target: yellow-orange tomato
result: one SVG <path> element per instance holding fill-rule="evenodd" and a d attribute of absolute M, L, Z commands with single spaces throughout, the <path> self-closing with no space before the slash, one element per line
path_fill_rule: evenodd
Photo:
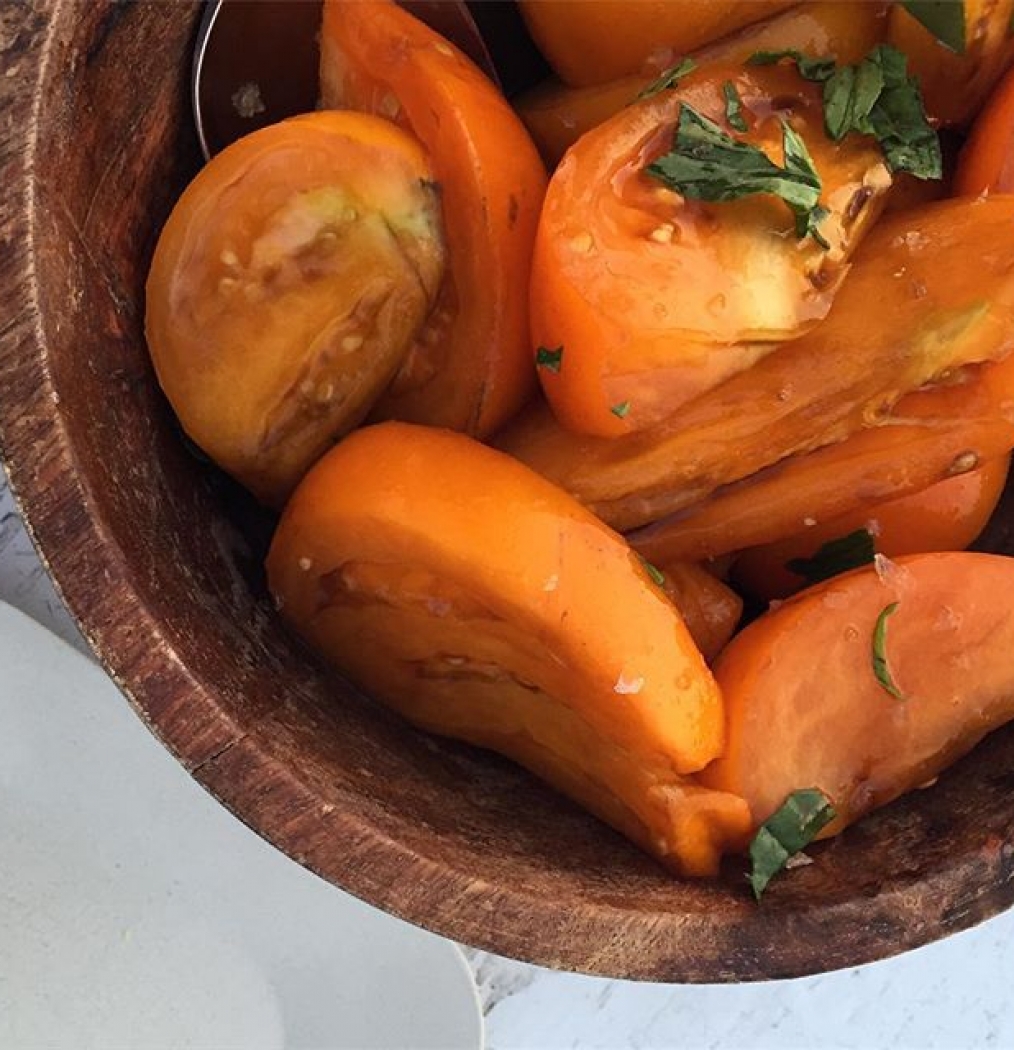
<path fill-rule="evenodd" d="M 728 746 L 721 757 L 701 778 L 713 788 L 745 796 L 759 825 L 801 786 L 820 788 L 831 800 L 838 816 L 820 835 L 832 835 L 864 814 L 933 779 L 998 726 L 1014 718 L 1014 602 L 1014 558 L 962 552 L 914 555 L 884 566 L 852 572 L 806 590 L 753 622 L 725 649 L 714 670 L 727 704 Z M 888 692 L 874 671 L 874 639 L 878 624 L 887 613 L 886 634 L 878 650 L 897 696 Z"/>
<path fill-rule="evenodd" d="M 983 530 L 1003 492 L 1011 457 L 1005 456 L 990 461 L 978 469 L 957 475 L 897 499 L 826 520 L 806 519 L 816 522 L 788 539 L 746 551 L 737 559 L 733 572 L 737 583 L 751 593 L 766 600 L 784 597 L 801 589 L 806 583 L 805 576 L 788 568 L 794 561 L 812 558 L 823 545 L 861 529 L 868 529 L 877 552 L 893 558 L 908 554 L 962 550 L 970 545 Z"/>
<path fill-rule="evenodd" d="M 893 4 L 887 40 L 908 56 L 910 72 L 919 80 L 929 117 L 944 125 L 963 125 L 973 117 L 997 81 L 1014 60 L 1014 38 L 1010 31 L 1014 7 L 1014 0 L 964 0 L 951 6 L 964 12 L 965 48 L 963 53 L 956 53 L 942 43 L 899 3 Z"/>
<path fill-rule="evenodd" d="M 425 154 L 415 140 L 389 122 L 361 114 L 319 112 L 256 131 L 216 156 L 197 176 L 181 197 L 160 236 L 147 283 L 146 335 L 158 377 L 186 432 L 208 455 L 268 504 L 280 505 L 307 468 L 341 435 L 359 422 L 396 371 L 436 296 L 445 264 L 438 203 Z"/>
<path fill-rule="evenodd" d="M 1014 71 L 1006 76 L 977 118 L 961 154 L 954 184 L 954 194 L 965 196 L 978 196 L 985 193 L 1014 193 Z"/>
<path fill-rule="evenodd" d="M 521 407 L 533 384 L 528 335 L 528 284 L 533 241 L 545 187 L 545 170 L 526 130 L 493 84 L 457 49 L 390 0 L 326 0 L 321 43 L 321 82 L 324 105 L 365 110 L 387 116 L 413 131 L 428 150 L 443 201 L 449 266 L 434 311 L 376 412 L 377 418 L 395 418 L 460 430 L 481 437 L 495 430 Z"/>
<path fill-rule="evenodd" d="M 729 66 L 744 62 L 758 51 L 796 50 L 811 56 L 834 56 L 841 64 L 859 62 L 885 35 L 888 4 L 861 0 L 815 0 L 795 7 L 695 52 L 692 57 L 698 66 Z M 513 102 L 547 164 L 553 167 L 581 136 L 627 106 L 674 60 L 670 52 L 662 51 L 652 57 L 653 69 L 588 87 L 569 87 L 553 77 L 522 95 Z"/>
<path fill-rule="evenodd" d="M 653 53 L 684 54 L 787 7 L 791 7 L 796 0 L 618 0 L 521 0 L 521 10 L 534 40 L 556 73 L 568 84 L 580 86 L 604 83 L 637 71 Z"/>
<path fill-rule="evenodd" d="M 571 430 L 607 436 L 645 429 L 676 413 L 680 406 L 751 366 L 785 340 L 800 335 L 826 316 L 846 268 L 844 263 L 878 213 L 891 179 L 875 142 L 854 134 L 836 145 L 825 134 L 821 85 L 801 79 L 794 65 L 713 69 L 692 74 L 678 88 L 639 102 L 581 138 L 553 175 L 539 227 L 531 283 L 533 342 L 540 347 L 564 350 L 559 369 L 540 369 L 544 392 L 560 422 Z M 808 146 L 823 183 L 822 200 L 830 213 L 819 229 L 831 246 L 826 252 L 813 239 L 797 239 L 793 214 L 782 200 L 766 194 L 715 204 L 685 199 L 644 172 L 646 165 L 668 151 L 683 104 L 721 124 L 725 119 L 725 83 L 736 87 L 750 131 L 740 137 L 782 162 L 783 118 L 787 116 Z"/>
<path fill-rule="evenodd" d="M 668 865 L 685 874 L 714 873 L 721 851 L 741 845 L 749 819 L 743 800 L 702 789 L 685 777 L 721 753 L 723 709 L 714 681 L 678 614 L 626 543 L 570 497 L 512 459 L 457 433 L 388 422 L 359 430 L 326 455 L 292 495 L 267 558 L 269 583 L 285 617 L 353 680 L 418 726 L 505 753 L 579 801 Z"/>

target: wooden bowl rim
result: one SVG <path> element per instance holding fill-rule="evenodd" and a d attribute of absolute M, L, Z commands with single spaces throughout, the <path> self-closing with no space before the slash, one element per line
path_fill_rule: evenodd
<path fill-rule="evenodd" d="M 540 965 L 611 977 L 689 982 L 724 982 L 792 977 L 858 965 L 915 948 L 990 917 L 1014 904 L 1014 865 L 1002 850 L 983 876 L 982 858 L 964 856 L 916 881 L 899 880 L 861 908 L 854 899 L 795 912 L 759 909 L 743 914 L 636 913 L 603 902 L 572 920 L 565 943 L 552 943 L 539 931 L 554 930 L 561 905 L 508 885 L 483 885 L 483 908 L 467 909 L 477 882 L 468 872 L 412 852 L 350 810 L 317 817 L 348 846 L 341 869 L 324 870 L 303 854 L 300 836 L 269 816 L 287 810 L 319 813 L 314 789 L 290 767 L 275 782 L 276 797 L 266 805 L 255 775 L 237 784 L 208 774 L 229 755 L 241 753 L 251 769 L 262 763 L 280 773 L 274 757 L 217 706 L 214 691 L 193 676 L 131 585 L 131 567 L 94 506 L 89 479 L 77 471 L 75 453 L 49 370 L 36 255 L 41 232 L 34 183 L 39 149 L 42 90 L 53 54 L 55 28 L 72 16 L 76 0 L 38 0 L 12 12 L 32 39 L 16 54 L 0 49 L 0 213 L 0 283 L 6 302 L 18 304 L 15 316 L 0 320 L 0 373 L 19 381 L 0 383 L 0 449 L 24 524 L 58 591 L 96 655 L 146 725 L 187 770 L 229 810 L 284 853 L 342 889 L 401 918 L 459 941 Z M 186 713 L 207 727 L 197 743 L 178 734 L 179 712 L 171 726 L 154 717 L 156 692 L 170 688 L 186 696 Z M 746 941 L 764 950 L 731 959 L 701 950 L 721 922 L 740 930 L 751 928 Z M 405 894 L 398 883 L 371 875 L 370 859 L 385 854 L 387 870 L 410 863 L 414 884 L 428 884 L 430 892 Z M 95 579 L 109 573 L 132 592 L 135 602 L 125 619 L 111 587 L 95 589 Z M 967 907 L 956 915 L 943 906 L 960 883 Z M 891 940 L 876 933 L 878 919 L 890 923 Z M 7 389 L 15 384 L 23 395 L 13 404 Z M 138 652 L 144 650 L 145 674 L 139 673 Z M 4 78 L 14 62 L 18 73 Z"/>

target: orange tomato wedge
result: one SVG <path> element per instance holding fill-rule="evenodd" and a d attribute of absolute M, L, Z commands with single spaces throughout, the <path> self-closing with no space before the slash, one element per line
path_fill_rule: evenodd
<path fill-rule="evenodd" d="M 961 153 L 954 183 L 954 194 L 964 196 L 977 196 L 987 193 L 1014 193 L 1014 72 L 1007 75 L 979 114 Z"/>
<path fill-rule="evenodd" d="M 269 505 L 280 506 L 305 471 L 336 439 L 360 422 L 403 361 L 438 292 L 445 263 L 439 204 L 432 187 L 432 171 L 417 141 L 390 123 L 362 113 L 315 113 L 261 129 L 231 145 L 204 167 L 179 199 L 159 238 L 146 288 L 146 336 L 160 382 L 188 435 L 214 460 Z"/>
<path fill-rule="evenodd" d="M 517 462 L 460 434 L 389 422 L 360 430 L 332 450 L 303 481 L 286 508 L 267 559 L 269 585 L 287 619 L 357 684 L 422 728 L 503 752 L 566 792 L 677 871 L 690 874 L 714 873 L 721 851 L 740 845 L 749 820 L 743 800 L 702 789 L 686 778 L 721 752 L 723 714 L 720 694 L 678 613 L 624 541 L 563 492 Z"/>
<path fill-rule="evenodd" d="M 702 70 L 692 74 L 675 89 L 637 103 L 580 139 L 551 178 L 538 233 L 531 282 L 533 343 L 539 347 L 564 350 L 559 370 L 540 369 L 543 390 L 561 424 L 577 432 L 613 436 L 655 425 L 692 400 L 769 354 L 780 342 L 801 335 L 826 316 L 847 268 L 845 262 L 877 215 L 891 181 L 878 146 L 869 138 L 853 135 L 836 145 L 825 134 L 821 85 L 802 79 L 793 65 Z M 832 247 L 826 252 L 812 239 L 798 239 L 792 213 L 784 202 L 767 194 L 716 204 L 686 200 L 644 172 L 646 166 L 668 150 L 683 103 L 722 125 L 725 120 L 725 83 L 737 89 L 750 130 L 739 137 L 782 163 L 783 118 L 788 116 L 809 149 L 823 185 L 822 200 L 831 213 L 819 228 Z"/>
<path fill-rule="evenodd" d="M 964 550 L 982 533 L 1004 490 L 1010 462 L 1010 455 L 994 458 L 975 470 L 961 473 L 891 501 L 857 509 L 823 521 L 807 515 L 803 529 L 787 539 L 745 551 L 737 558 L 732 572 L 738 585 L 763 600 L 781 599 L 805 587 L 806 576 L 789 568 L 790 564 L 813 558 L 824 545 L 865 528 L 877 553 L 893 558 L 909 554 Z"/>
<path fill-rule="evenodd" d="M 385 116 L 412 130 L 427 148 L 443 201 L 449 267 L 434 311 L 374 415 L 378 418 L 397 418 L 485 436 L 497 428 L 523 404 L 533 384 L 528 335 L 528 284 L 533 241 L 545 187 L 545 169 L 525 129 L 493 84 L 457 49 L 390 0 L 326 0 L 321 41 L 321 87 L 326 107 L 359 109 Z"/>
<path fill-rule="evenodd" d="M 728 743 L 724 754 L 700 778 L 709 786 L 747 798 L 756 824 L 764 822 L 795 789 L 817 787 L 831 799 L 838 816 L 820 835 L 829 837 L 871 810 L 931 781 L 993 730 L 1014 717 L 1014 558 L 964 552 L 915 555 L 837 577 L 803 592 L 752 623 L 725 649 L 714 669 L 727 706 Z M 885 635 L 877 644 L 878 624 Z"/>
<path fill-rule="evenodd" d="M 844 514 L 871 513 L 875 506 L 976 469 L 980 465 L 1005 458 L 1014 445 L 1014 355 L 969 371 L 962 381 L 909 393 L 880 424 L 806 455 L 792 457 L 737 484 L 721 489 L 699 504 L 630 534 L 628 538 L 645 557 L 659 563 L 668 559 L 703 559 L 785 539 L 806 528 L 808 522 L 822 522 Z"/>
<path fill-rule="evenodd" d="M 792 5 L 794 0 L 596 0 L 581 0 L 579 5 L 570 0 L 521 0 L 520 8 L 534 40 L 551 66 L 565 82 L 578 86 L 603 83 L 637 71 L 655 52 L 682 55 Z"/>

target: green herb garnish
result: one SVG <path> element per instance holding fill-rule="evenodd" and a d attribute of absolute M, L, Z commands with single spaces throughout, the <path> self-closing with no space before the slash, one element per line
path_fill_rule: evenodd
<path fill-rule="evenodd" d="M 894 173 L 905 172 L 924 180 L 937 180 L 943 177 L 941 148 L 937 133 L 929 124 L 917 81 L 907 74 L 907 60 L 901 52 L 887 45 L 879 45 L 871 54 L 880 64 L 885 87 L 869 115 L 869 124 L 883 151 L 889 168 Z"/>
<path fill-rule="evenodd" d="M 852 131 L 860 131 L 867 134 L 874 134 L 869 117 L 884 88 L 884 77 L 880 63 L 868 57 L 856 65 L 839 67 L 825 84 L 824 93 L 824 114 L 827 133 L 835 141 L 839 141 Z"/>
<path fill-rule="evenodd" d="M 757 147 L 733 138 L 712 121 L 685 103 L 681 106 L 679 120 L 671 151 L 659 157 L 645 169 L 646 173 L 687 198 L 713 202 L 735 200 L 758 194 L 770 194 L 780 197 L 795 214 L 799 235 L 812 232 L 812 214 L 818 206 L 821 182 L 803 140 L 783 121 L 784 168 L 775 164 Z"/>
<path fill-rule="evenodd" d="M 808 584 L 813 584 L 873 562 L 875 558 L 875 547 L 872 535 L 865 527 L 823 544 L 812 557 L 793 559 L 786 563 L 786 568 L 791 572 L 804 578 Z"/>
<path fill-rule="evenodd" d="M 922 179 L 942 178 L 942 161 L 938 137 L 928 122 L 917 80 L 907 75 L 907 61 L 903 53 L 888 45 L 879 45 L 857 65 L 836 67 L 834 59 L 814 59 L 794 50 L 758 52 L 747 61 L 754 65 L 774 64 L 787 58 L 795 62 L 803 79 L 824 83 L 823 96 L 826 129 L 832 140 L 839 141 L 852 131 L 877 137 L 891 172 L 906 172 Z M 927 4 L 960 8 L 960 3 Z"/>
<path fill-rule="evenodd" d="M 857 65 L 838 68 L 824 86 L 825 128 L 832 139 L 839 141 L 852 131 L 872 135 L 878 140 L 889 168 L 893 173 L 906 172 L 921 179 L 942 179 L 942 159 L 938 135 L 928 122 L 917 81 L 908 75 L 906 57 L 890 45 L 879 45 Z"/>
<path fill-rule="evenodd" d="M 733 129 L 744 133 L 748 131 L 748 126 L 744 118 L 741 98 L 734 84 L 730 81 L 726 81 L 723 85 L 723 93 L 725 101 L 725 114 L 727 122 Z"/>
<path fill-rule="evenodd" d="M 805 79 L 816 82 L 823 82 L 830 78 L 834 72 L 836 61 L 834 57 L 826 57 L 816 58 L 805 55 L 796 49 L 782 49 L 784 50 L 761 51 L 756 52 L 748 59 L 747 64 L 756 66 L 775 65 L 786 59 L 790 59 L 796 64 L 801 76 Z"/>
<path fill-rule="evenodd" d="M 628 414 L 631 406 L 630 401 L 624 401 L 624 402 L 611 406 L 610 411 L 616 416 L 621 419 L 625 418 Z"/>
<path fill-rule="evenodd" d="M 537 349 L 535 358 L 536 366 L 553 372 L 559 374 L 561 367 L 563 352 L 563 345 L 555 349 L 548 349 L 541 346 Z"/>
<path fill-rule="evenodd" d="M 654 583 L 661 588 L 665 583 L 665 575 L 655 566 L 641 555 L 638 555 L 640 562 Z"/>
<path fill-rule="evenodd" d="M 672 89 L 684 78 L 696 69 L 696 64 L 692 59 L 687 58 L 662 72 L 657 79 L 648 84 L 636 97 L 634 101 L 641 101 L 655 96 L 663 91 Z"/>
<path fill-rule="evenodd" d="M 823 828 L 835 818 L 836 812 L 831 800 L 816 787 L 794 791 L 782 805 L 759 829 L 750 846 L 751 872 L 748 879 L 758 901 L 772 878 L 784 869 L 789 860 L 807 846 Z"/>
<path fill-rule="evenodd" d="M 874 629 L 872 643 L 872 665 L 875 676 L 884 690 L 897 700 L 905 700 L 906 698 L 894 681 L 889 667 L 886 649 L 887 637 L 887 623 L 889 619 L 898 609 L 899 603 L 895 602 L 887 606 L 879 615 Z"/>
<path fill-rule="evenodd" d="M 958 54 L 964 54 L 966 49 L 965 4 L 959 0 L 902 0 L 902 6 L 944 45 Z"/>

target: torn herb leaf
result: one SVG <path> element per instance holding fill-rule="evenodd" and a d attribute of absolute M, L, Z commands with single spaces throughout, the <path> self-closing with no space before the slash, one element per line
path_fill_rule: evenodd
<path fill-rule="evenodd" d="M 851 130 L 869 134 L 874 133 L 869 118 L 884 88 L 884 76 L 879 63 L 867 58 L 855 66 L 840 67 L 825 84 L 823 97 L 825 125 L 828 135 L 835 141 L 841 141 Z"/>
<path fill-rule="evenodd" d="M 941 179 L 943 174 L 941 148 L 937 133 L 929 124 L 917 81 L 907 73 L 907 59 L 900 51 L 888 45 L 878 45 L 867 58 L 880 64 L 884 85 L 880 95 L 869 114 L 869 124 L 883 151 L 889 168 L 893 173 L 906 172 L 922 180 Z"/>
<path fill-rule="evenodd" d="M 611 406 L 610 411 L 616 416 L 621 419 L 625 418 L 629 412 L 630 408 L 630 401 L 624 401 L 624 402 Z"/>
<path fill-rule="evenodd" d="M 966 49 L 965 4 L 959 0 L 902 0 L 902 6 L 946 47 L 958 54 L 964 54 Z"/>
<path fill-rule="evenodd" d="M 687 58 L 662 72 L 657 79 L 650 83 L 636 96 L 634 101 L 641 101 L 655 96 L 663 91 L 675 88 L 680 81 L 696 69 L 696 64 L 692 59 Z"/>
<path fill-rule="evenodd" d="M 889 666 L 886 648 L 887 642 L 887 626 L 889 618 L 896 612 L 899 606 L 899 602 L 893 602 L 884 609 L 879 615 L 874 629 L 872 643 L 872 665 L 875 676 L 884 690 L 897 700 L 906 700 L 905 696 L 895 683 Z"/>
<path fill-rule="evenodd" d="M 655 584 L 660 587 L 664 586 L 665 582 L 665 575 L 655 566 L 641 555 L 637 555 L 642 565 Z"/>
<path fill-rule="evenodd" d="M 750 846 L 751 872 L 748 879 L 758 901 L 772 878 L 784 869 L 789 860 L 809 845 L 820 831 L 836 817 L 836 811 L 831 801 L 818 787 L 794 791 L 782 805 L 759 829 Z"/>
<path fill-rule="evenodd" d="M 784 50 L 761 51 L 756 52 L 748 59 L 747 64 L 758 66 L 777 64 L 786 59 L 792 60 L 796 65 L 800 74 L 804 79 L 816 82 L 823 82 L 829 79 L 835 71 L 836 61 L 834 57 L 825 57 L 817 58 L 806 55 L 795 49 L 782 49 Z"/>
<path fill-rule="evenodd" d="M 743 114 L 742 101 L 736 88 L 732 81 L 726 81 L 723 85 L 723 93 L 725 101 L 725 114 L 727 122 L 733 129 L 744 133 L 748 131 L 748 126 Z"/>
<path fill-rule="evenodd" d="M 780 197 L 794 212 L 799 230 L 802 215 L 805 232 L 811 232 L 810 215 L 819 204 L 821 181 L 803 141 L 787 123 L 783 122 L 784 169 L 775 164 L 757 147 L 734 138 L 690 106 L 682 104 L 672 151 L 659 157 L 645 169 L 647 174 L 687 198 L 714 202 L 734 200 L 757 194 L 770 194 Z"/>
<path fill-rule="evenodd" d="M 786 568 L 793 573 L 804 578 L 808 584 L 814 584 L 859 567 L 873 563 L 876 554 L 874 540 L 867 528 L 862 528 L 823 544 L 812 557 L 793 559 L 786 563 Z"/>
<path fill-rule="evenodd" d="M 563 345 L 554 349 L 549 349 L 541 346 L 537 348 L 535 360 L 536 367 L 548 370 L 558 374 L 560 373 L 563 353 Z"/>

